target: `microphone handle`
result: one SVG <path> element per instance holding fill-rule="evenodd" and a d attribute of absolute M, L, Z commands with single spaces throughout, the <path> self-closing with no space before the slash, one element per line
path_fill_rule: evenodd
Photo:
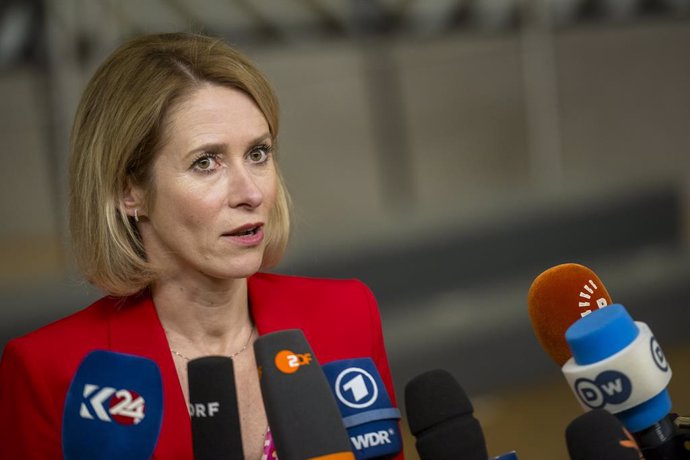
<path fill-rule="evenodd" d="M 633 434 L 644 456 L 644 460 L 690 460 L 690 417 L 679 417 L 675 414 L 669 414 L 651 427 Z"/>

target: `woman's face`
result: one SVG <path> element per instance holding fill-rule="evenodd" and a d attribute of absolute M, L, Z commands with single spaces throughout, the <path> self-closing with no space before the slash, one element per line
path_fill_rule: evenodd
<path fill-rule="evenodd" d="M 221 279 L 246 277 L 258 271 L 261 265 L 265 246 L 265 235 L 270 211 L 275 203 L 278 185 L 276 168 L 272 154 L 272 140 L 267 121 L 252 99 L 241 91 L 221 86 L 207 85 L 173 108 L 163 132 L 163 146 L 153 164 L 153 203 L 138 224 L 148 259 L 163 269 L 164 276 L 185 276 L 201 274 L 206 277 Z"/>

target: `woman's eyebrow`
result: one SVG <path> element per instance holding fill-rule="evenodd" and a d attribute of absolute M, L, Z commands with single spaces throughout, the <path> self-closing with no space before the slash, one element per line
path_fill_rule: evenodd
<path fill-rule="evenodd" d="M 226 152 L 228 148 L 228 144 L 224 142 L 207 142 L 193 148 L 186 153 L 186 157 L 193 155 L 200 152 L 213 152 L 217 153 L 222 152 Z M 273 139 L 269 131 L 254 138 L 247 142 L 247 145 L 249 148 Z"/>
<path fill-rule="evenodd" d="M 220 142 L 208 142 L 195 147 L 187 152 L 185 156 L 190 156 L 200 152 L 212 152 L 216 153 L 225 151 L 227 148 L 227 144 Z"/>
<path fill-rule="evenodd" d="M 253 145 L 265 142 L 272 139 L 270 132 L 266 132 L 266 133 L 261 135 L 257 137 L 248 144 Z"/>

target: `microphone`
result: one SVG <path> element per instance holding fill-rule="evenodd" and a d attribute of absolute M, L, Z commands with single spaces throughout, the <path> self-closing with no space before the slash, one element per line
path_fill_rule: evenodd
<path fill-rule="evenodd" d="M 334 395 L 354 452 L 356 459 L 361 460 L 376 458 L 389 458 L 403 450 L 398 421 L 401 417 L 399 410 L 393 406 L 384 384 L 372 358 L 354 358 L 356 359 L 340 360 L 325 364 L 322 368 Z"/>
<path fill-rule="evenodd" d="M 571 357 L 570 350 L 565 340 L 565 332 L 574 322 L 595 310 L 603 307 L 612 303 L 611 298 L 598 276 L 588 268 L 578 264 L 568 263 L 555 266 L 543 272 L 533 281 L 528 294 L 528 311 L 535 334 L 542 347 L 560 367 Z"/>
<path fill-rule="evenodd" d="M 688 436 L 673 423 L 674 414 L 669 414 L 671 403 L 666 389 L 671 373 L 662 351 L 646 324 L 632 321 L 622 305 L 610 305 L 610 298 L 601 280 L 589 268 L 576 264 L 563 264 L 551 268 L 537 277 L 532 285 L 528 296 L 529 312 L 534 330 L 545 351 L 559 364 L 577 398 L 584 409 L 602 408 L 615 414 L 633 434 L 647 460 L 687 458 L 687 452 L 682 452 L 682 438 Z M 643 339 L 648 341 L 644 350 Z M 633 346 L 624 353 L 628 346 Z"/>
<path fill-rule="evenodd" d="M 601 408 L 615 414 L 628 430 L 634 434 L 647 460 L 690 458 L 690 452 L 682 445 L 687 436 L 678 430 L 671 415 L 671 401 L 667 387 L 672 375 L 671 368 L 651 330 L 645 323 L 634 321 L 622 305 L 616 304 L 600 309 L 575 322 L 566 332 L 566 339 L 574 356 L 563 366 L 562 371 L 570 387 L 585 410 Z"/>
<path fill-rule="evenodd" d="M 187 364 L 189 396 L 189 409 L 191 417 L 192 439 L 193 451 L 195 460 L 212 460 L 221 458 L 229 460 L 240 460 L 244 458 L 239 414 L 234 375 L 233 362 L 231 358 L 220 356 L 211 356 L 190 360 Z"/>
<path fill-rule="evenodd" d="M 351 460 L 355 458 L 336 403 L 331 392 L 326 378 L 301 330 L 293 329 L 267 334 L 259 337 L 254 344 L 262 394 L 268 420 L 278 456 L 282 460 L 300 460 L 316 458 L 327 460 Z"/>
<path fill-rule="evenodd" d="M 568 426 L 565 433 L 568 451 L 571 460 L 639 460 L 644 458 L 635 440 L 615 416 L 602 409 L 595 409 L 581 415 L 572 421 Z"/>
<path fill-rule="evenodd" d="M 125 458 L 132 460 L 149 460 L 153 454 L 160 432 L 162 422 L 163 402 L 162 380 L 159 368 L 152 360 L 132 355 L 102 350 L 97 350 L 88 354 L 81 363 L 71 382 L 67 393 L 63 415 L 62 438 L 63 455 L 66 460 L 117 460 Z"/>
<path fill-rule="evenodd" d="M 465 460 L 487 460 L 488 454 L 482 430 L 478 420 L 474 418 L 472 405 L 463 389 L 449 372 L 440 369 L 429 371 L 415 377 L 405 386 L 405 402 L 409 427 L 416 440 L 416 448 L 421 460 L 454 460 L 458 458 Z M 493 458 L 493 460 L 518 460 L 515 451 Z"/>

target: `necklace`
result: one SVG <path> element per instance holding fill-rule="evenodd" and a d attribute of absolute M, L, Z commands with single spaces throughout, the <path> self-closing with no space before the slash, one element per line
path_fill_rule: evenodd
<path fill-rule="evenodd" d="M 241 349 L 227 357 L 231 358 L 231 359 L 237 356 L 246 350 L 254 334 L 255 329 L 252 325 L 249 336 L 247 340 Z M 191 360 L 190 358 L 180 353 L 171 347 L 170 346 L 170 351 L 175 355 L 187 361 Z"/>

